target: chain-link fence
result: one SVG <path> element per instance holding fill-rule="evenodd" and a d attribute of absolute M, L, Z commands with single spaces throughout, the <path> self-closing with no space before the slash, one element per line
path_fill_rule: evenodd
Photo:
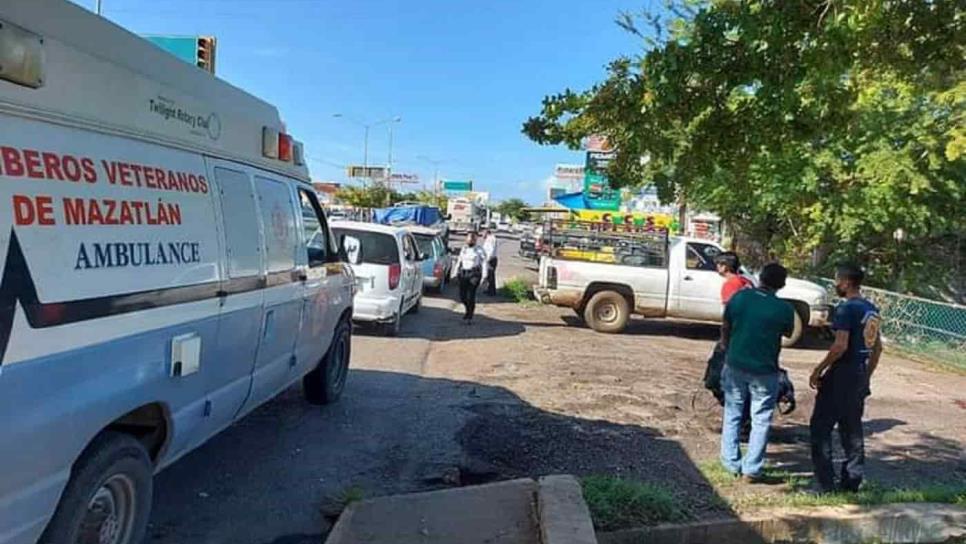
<path fill-rule="evenodd" d="M 966 306 L 934 301 L 875 288 L 863 287 L 863 295 L 879 307 L 882 318 L 882 334 L 888 348 L 896 349 L 916 356 L 966 369 Z M 834 280 L 822 278 L 817 281 L 826 288 L 835 299 Z"/>

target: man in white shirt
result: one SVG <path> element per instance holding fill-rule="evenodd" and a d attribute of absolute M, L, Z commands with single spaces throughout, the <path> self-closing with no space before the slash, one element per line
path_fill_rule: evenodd
<path fill-rule="evenodd" d="M 496 296 L 496 270 L 498 262 L 497 257 L 497 238 L 496 233 L 488 229 L 484 229 L 483 234 L 484 235 L 482 244 L 486 259 L 486 265 L 483 277 L 486 287 L 486 294 L 492 296 Z"/>
<path fill-rule="evenodd" d="M 466 241 L 457 258 L 456 274 L 458 280 L 460 301 L 464 304 L 465 310 L 463 319 L 466 324 L 471 324 L 475 310 L 477 288 L 480 284 L 486 259 L 485 251 L 477 245 L 476 234 L 471 232 L 467 236 Z"/>

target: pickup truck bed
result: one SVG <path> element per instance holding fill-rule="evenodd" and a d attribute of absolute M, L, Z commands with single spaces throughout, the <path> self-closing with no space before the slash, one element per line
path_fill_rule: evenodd
<path fill-rule="evenodd" d="M 609 233 L 584 232 L 581 236 L 547 236 L 548 254 L 541 256 L 539 282 L 534 290 L 537 299 L 544 303 L 573 308 L 588 325 L 600 332 L 616 333 L 623 331 L 632 313 L 650 318 L 665 317 L 714 322 L 720 322 L 722 314 L 720 291 L 723 280 L 716 271 L 712 260 L 724 249 L 710 241 L 684 238 L 669 238 L 664 255 L 658 253 L 652 237 L 635 246 L 626 236 Z M 789 279 L 788 285 L 777 294 L 792 305 L 796 312 L 796 330 L 784 343 L 791 346 L 800 339 L 806 325 L 824 327 L 829 313 L 828 298 L 823 288 L 802 280 Z"/>

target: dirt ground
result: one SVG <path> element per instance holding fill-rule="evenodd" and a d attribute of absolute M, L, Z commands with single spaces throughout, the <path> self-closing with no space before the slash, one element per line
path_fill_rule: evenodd
<path fill-rule="evenodd" d="M 781 485 L 712 487 L 698 467 L 717 458 L 719 409 L 701 385 L 705 362 L 719 331 L 714 325 L 637 319 L 624 335 L 602 335 L 583 327 L 571 310 L 537 305 L 523 306 L 497 298 L 482 297 L 475 325 L 462 326 L 454 285 L 441 294 L 427 297 L 419 314 L 405 316 L 400 337 L 390 338 L 361 326 L 354 331 L 351 371 L 343 398 L 326 408 L 306 405 L 297 384 L 162 472 L 157 478 L 148 542 L 160 544 L 304 544 L 320 542 L 348 495 L 371 497 L 554 473 L 619 475 L 664 484 L 699 518 L 733 515 L 734 493 L 777 494 L 788 492 Z M 873 383 L 866 416 L 869 479 L 884 486 L 966 481 L 966 378 L 887 354 Z M 809 370 L 822 356 L 823 343 L 812 338 L 803 349 L 787 350 L 781 356 L 797 387 L 798 411 L 778 421 L 769 452 L 769 461 L 793 473 L 809 472 L 807 423 L 814 397 L 805 384 Z M 507 239 L 500 247 L 499 277 L 534 276 L 515 255 L 516 243 Z"/>
<path fill-rule="evenodd" d="M 569 309 L 504 302 L 483 302 L 477 324 L 457 342 L 443 330 L 434 341 L 425 366 L 425 376 L 478 383 L 511 391 L 515 398 L 481 401 L 467 408 L 475 415 L 459 434 L 460 443 L 473 460 L 501 478 L 560 472 L 582 475 L 597 473 L 615 474 L 667 484 L 700 516 L 724 515 L 728 509 L 695 467 L 717 458 L 720 409 L 701 385 L 705 362 L 719 331 L 715 325 L 659 320 L 635 320 L 624 335 L 603 335 L 586 328 Z M 966 482 L 966 377 L 886 353 L 874 379 L 865 417 L 868 480 L 885 487 Z M 807 385 L 807 376 L 827 348 L 826 341 L 810 336 L 799 349 L 783 350 L 782 363 L 795 383 L 798 406 L 794 413 L 778 418 L 769 449 L 769 462 L 794 474 L 810 474 L 808 422 L 815 396 Z M 764 487 L 754 492 L 775 493 L 788 491 Z"/>

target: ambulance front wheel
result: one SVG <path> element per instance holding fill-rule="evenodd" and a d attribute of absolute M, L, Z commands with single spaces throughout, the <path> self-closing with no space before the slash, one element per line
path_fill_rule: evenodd
<path fill-rule="evenodd" d="M 115 432 L 102 432 L 87 448 L 72 468 L 70 478 L 55 512 L 40 540 L 40 544 L 138 544 L 143 541 L 151 509 L 153 465 L 144 446 L 132 436 Z"/>
<path fill-rule="evenodd" d="M 303 395 L 310 404 L 323 405 L 336 402 L 344 390 L 349 370 L 349 365 L 351 357 L 351 322 L 347 319 L 343 319 L 337 327 L 334 333 L 332 342 L 326 354 L 315 369 L 308 373 L 303 379 Z"/>

